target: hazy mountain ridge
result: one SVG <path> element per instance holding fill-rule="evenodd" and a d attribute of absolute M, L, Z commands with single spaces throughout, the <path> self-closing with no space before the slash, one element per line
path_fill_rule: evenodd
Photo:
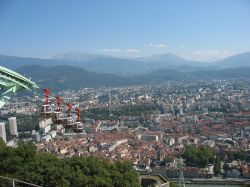
<path fill-rule="evenodd" d="M 219 61 L 214 62 L 213 64 L 215 64 L 222 67 L 237 67 L 246 66 L 250 66 L 250 52 L 246 52 L 244 53 L 240 53 L 229 57 Z"/>
<path fill-rule="evenodd" d="M 90 72 L 80 68 L 68 66 L 61 66 L 45 67 L 33 65 L 34 66 L 24 66 L 17 69 L 16 71 L 29 77 L 33 80 L 38 83 L 40 87 L 49 87 L 54 90 L 73 89 L 80 89 L 86 87 L 120 86 L 131 85 L 154 84 L 161 83 L 170 80 L 191 80 L 214 79 L 220 79 L 243 78 L 250 78 L 250 67 L 234 68 L 229 69 L 213 70 L 199 70 L 187 72 L 181 72 L 173 69 L 169 69 L 152 72 L 146 74 L 128 77 L 119 76 L 111 74 L 103 73 L 98 73 Z"/>
<path fill-rule="evenodd" d="M 101 57 L 102 58 L 112 58 L 111 56 L 103 55 L 97 55 L 89 53 L 83 52 L 69 52 L 67 53 L 59 53 L 54 55 L 51 59 L 57 60 L 61 60 L 78 61 L 83 61 L 81 62 L 91 61 L 97 59 Z"/>
<path fill-rule="evenodd" d="M 18 57 L 12 56 L 0 55 L 0 65 L 8 68 L 15 69 L 25 65 L 36 65 L 48 67 L 53 66 L 64 65 L 78 67 L 82 68 L 89 71 L 95 72 L 106 73 L 110 73 L 118 75 L 133 75 L 165 69 L 173 69 L 186 72 L 188 71 L 201 70 L 221 68 L 240 67 L 245 66 L 250 66 L 250 52 L 243 53 L 232 56 L 222 60 L 211 63 L 200 62 L 196 61 L 187 60 L 183 58 L 177 56 L 170 53 L 163 54 L 153 55 L 149 57 L 143 57 L 132 59 L 127 59 L 119 58 L 103 55 L 92 55 L 94 54 L 76 52 L 76 53 L 57 54 L 51 59 L 46 59 Z"/>
<path fill-rule="evenodd" d="M 30 66 L 24 66 L 15 70 L 18 72 L 32 78 L 32 80 L 36 81 L 41 87 L 50 87 L 56 90 L 71 89 L 77 89 L 85 87 L 91 87 L 110 86 L 114 86 L 125 85 L 130 84 L 129 79 L 115 75 L 111 74 L 101 73 L 96 73 L 87 71 L 81 68 L 69 66 L 62 66 L 44 67 L 36 65 Z"/>

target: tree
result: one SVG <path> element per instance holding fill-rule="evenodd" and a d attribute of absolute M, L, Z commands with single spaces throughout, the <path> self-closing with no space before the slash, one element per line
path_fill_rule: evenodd
<path fill-rule="evenodd" d="M 92 157 L 79 157 L 58 159 L 57 157 L 49 153 L 42 153 L 36 152 L 36 148 L 34 144 L 30 143 L 21 143 L 18 148 L 6 147 L 0 140 L 0 175 L 7 176 L 36 184 L 38 185 L 52 187 L 56 186 L 61 187 L 61 186 L 65 187 L 69 186 L 80 187 L 86 186 L 109 187 L 132 186 L 139 187 L 140 185 L 138 174 L 133 168 L 131 164 L 126 162 L 111 163 L 111 162 Z"/>
<path fill-rule="evenodd" d="M 217 177 L 220 173 L 221 168 L 221 164 L 222 158 L 219 156 L 217 156 L 215 160 L 214 167 L 214 172 Z"/>
<path fill-rule="evenodd" d="M 36 147 L 33 143 L 29 142 L 25 143 L 24 142 L 20 142 L 18 146 L 15 150 L 17 155 L 23 158 L 24 160 L 25 161 L 26 161 L 33 158 L 36 152 Z"/>
<path fill-rule="evenodd" d="M 2 138 L 0 138 L 0 150 L 5 147 L 6 147 L 6 145 Z"/>
<path fill-rule="evenodd" d="M 229 165 L 226 163 L 223 165 L 223 169 L 226 171 L 230 169 Z"/>
<path fill-rule="evenodd" d="M 239 160 L 245 161 L 244 160 L 246 159 L 246 153 L 241 151 L 233 151 L 235 152 L 231 151 L 226 153 L 228 158 L 228 161 Z"/>
<path fill-rule="evenodd" d="M 184 158 L 186 163 L 188 166 L 199 167 L 206 167 L 208 164 L 213 162 L 214 157 L 214 153 L 212 149 L 213 148 L 207 147 L 196 147 L 193 145 L 189 146 L 187 146 L 183 154 L 183 158 Z"/>

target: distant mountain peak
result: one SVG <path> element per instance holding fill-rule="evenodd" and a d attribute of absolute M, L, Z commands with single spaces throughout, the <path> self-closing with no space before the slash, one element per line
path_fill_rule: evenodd
<path fill-rule="evenodd" d="M 57 60 L 61 60 L 78 61 L 90 61 L 94 60 L 98 58 L 112 58 L 111 56 L 101 55 L 97 55 L 85 52 L 76 52 L 72 51 L 74 52 L 60 53 L 56 54 L 51 58 Z"/>
<path fill-rule="evenodd" d="M 214 62 L 214 64 L 228 68 L 229 67 L 241 67 L 250 66 L 250 52 L 243 52 L 245 53 L 240 53 L 226 58 L 222 60 Z"/>
<path fill-rule="evenodd" d="M 51 59 L 47 59 L 24 57 L 19 57 L 3 55 L 0 55 L 0 65 L 8 68 L 15 69 L 24 65 L 38 65 L 50 67 L 50 66 L 67 65 L 84 68 L 89 71 L 103 73 L 111 73 L 119 75 L 131 75 L 133 74 L 149 72 L 157 70 L 170 68 L 187 72 L 192 70 L 203 69 L 225 68 L 238 67 L 243 67 L 250 66 L 250 52 L 242 53 L 229 57 L 223 60 L 210 63 L 198 62 L 200 61 L 187 60 L 176 55 L 171 53 L 158 54 L 147 57 L 143 57 L 132 59 L 128 59 L 116 57 L 80 52 L 70 52 L 66 53 L 57 54 Z"/>
<path fill-rule="evenodd" d="M 174 54 L 170 53 L 164 53 L 162 54 L 156 54 L 149 57 L 150 58 L 152 59 L 153 58 L 161 60 L 164 59 L 174 59 L 177 60 L 175 59 L 182 60 L 187 60 L 185 59 L 180 57 Z"/>
<path fill-rule="evenodd" d="M 81 52 L 69 52 L 65 53 L 61 53 L 55 54 L 52 58 L 52 59 L 61 60 L 79 61 L 85 60 L 88 59 L 95 59 L 95 55 L 89 54 L 91 53 Z"/>
<path fill-rule="evenodd" d="M 141 57 L 137 58 L 137 60 L 144 61 L 177 61 L 175 60 L 180 61 L 187 61 L 187 60 L 176 55 L 171 53 L 164 53 L 160 54 L 156 54 L 146 57 Z"/>

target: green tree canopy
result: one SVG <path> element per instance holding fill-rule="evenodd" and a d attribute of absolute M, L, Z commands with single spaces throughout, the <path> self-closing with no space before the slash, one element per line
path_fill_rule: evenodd
<path fill-rule="evenodd" d="M 185 164 L 186 162 L 187 166 L 200 167 L 206 167 L 208 164 L 213 162 L 214 158 L 214 152 L 212 148 L 208 147 L 197 147 L 193 145 L 189 145 L 191 146 L 187 146 L 183 154 L 183 158 L 185 159 Z"/>
<path fill-rule="evenodd" d="M 140 186 L 138 174 L 133 168 L 130 163 L 122 162 L 112 163 L 108 161 L 92 157 L 82 157 L 66 158 L 60 159 L 49 153 L 42 153 L 36 152 L 36 147 L 31 143 L 22 143 L 16 148 L 5 147 L 0 140 L 0 175 L 7 176 L 36 184 L 38 185 L 51 187 L 60 186 L 66 187 L 68 186 L 81 187 L 85 186 L 108 187 L 118 187 L 122 186 L 126 187 L 135 186 Z"/>

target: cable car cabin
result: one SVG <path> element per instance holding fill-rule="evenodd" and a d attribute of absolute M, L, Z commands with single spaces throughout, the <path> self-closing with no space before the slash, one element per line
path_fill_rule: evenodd
<path fill-rule="evenodd" d="M 74 126 L 74 130 L 77 132 L 84 132 L 83 128 L 83 124 L 79 121 L 78 121 L 76 122 L 75 122 Z"/>
<path fill-rule="evenodd" d="M 48 118 L 52 117 L 53 110 L 51 106 L 49 104 L 45 104 L 41 106 L 40 115 L 42 118 Z"/>
<path fill-rule="evenodd" d="M 69 116 L 64 119 L 66 120 L 65 123 L 66 127 L 71 128 L 75 127 L 74 126 L 75 121 L 73 117 L 71 116 Z"/>
<path fill-rule="evenodd" d="M 54 124 L 61 124 L 65 123 L 65 117 L 63 113 L 58 111 L 55 111 L 52 116 L 52 120 Z"/>

